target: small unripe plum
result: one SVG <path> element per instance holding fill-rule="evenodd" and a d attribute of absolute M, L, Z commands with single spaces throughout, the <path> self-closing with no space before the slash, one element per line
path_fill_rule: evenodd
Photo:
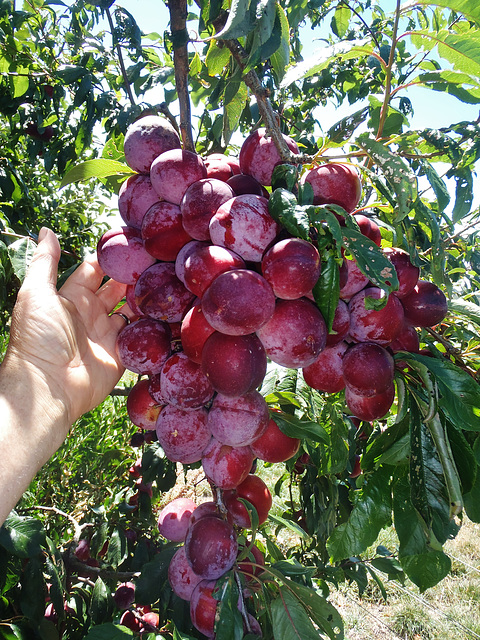
<path fill-rule="evenodd" d="M 326 342 L 327 331 L 324 319 L 317 307 L 304 297 L 297 300 L 278 300 L 273 315 L 256 333 L 262 343 L 269 358 L 282 366 L 290 368 L 298 368 L 305 367 L 314 362 L 325 346 Z"/>
<path fill-rule="evenodd" d="M 175 553 L 170 562 L 168 573 L 168 577 L 170 585 L 175 594 L 183 600 L 190 601 L 193 591 L 198 583 L 202 581 L 201 577 L 194 573 L 186 558 L 185 547 L 181 546 Z"/>
<path fill-rule="evenodd" d="M 226 396 L 237 397 L 254 390 L 262 383 L 267 369 L 267 359 L 264 347 L 256 335 L 252 334 L 241 336 L 232 336 L 217 332 L 213 332 L 205 342 L 202 351 L 202 369 L 216 391 Z"/>
<path fill-rule="evenodd" d="M 148 209 L 143 219 L 141 230 L 145 248 L 149 254 L 159 260 L 170 262 L 174 262 L 180 249 L 186 244 L 192 240 L 191 236 L 184 230 L 180 208 L 172 203 L 162 202 L 158 202 Z"/>
<path fill-rule="evenodd" d="M 135 585 L 130 582 L 126 582 L 118 587 L 113 595 L 113 599 L 117 608 L 121 610 L 126 610 L 132 605 L 135 600 Z"/>
<path fill-rule="evenodd" d="M 351 165 L 335 163 L 328 163 L 309 170 L 302 178 L 302 182 L 309 182 L 313 189 L 315 205 L 334 204 L 341 206 L 349 213 L 353 212 L 360 200 L 362 189 L 360 177 L 357 170 Z"/>
<path fill-rule="evenodd" d="M 350 347 L 343 357 L 343 376 L 351 391 L 353 391 L 358 395 L 371 396 L 383 393 L 393 384 L 394 374 L 394 362 L 393 358 L 388 351 L 378 344 L 365 342 L 354 345 Z"/>
<path fill-rule="evenodd" d="M 350 313 L 347 305 L 345 301 L 339 299 L 335 313 L 331 332 L 327 335 L 326 344 L 327 347 L 331 347 L 340 342 L 348 335 L 350 324 Z"/>
<path fill-rule="evenodd" d="M 168 458 L 173 461 L 188 464 L 199 461 L 205 448 L 211 439 L 211 432 L 207 425 L 208 412 L 205 408 L 187 411 L 171 405 L 167 405 L 160 414 L 157 422 L 156 429 L 158 440 Z"/>
<path fill-rule="evenodd" d="M 189 186 L 201 179 L 206 178 L 207 172 L 202 159 L 195 153 L 190 151 L 178 149 L 172 149 L 156 157 L 151 166 L 150 173 L 150 177 L 154 188 L 158 195 L 165 200 L 174 204 L 180 205 L 181 201 Z"/>
<path fill-rule="evenodd" d="M 407 252 L 397 248 L 388 248 L 384 250 L 385 256 L 391 261 L 395 268 L 399 283 L 399 289 L 394 293 L 398 298 L 402 299 L 410 293 L 412 292 L 419 279 L 420 269 L 413 265 Z"/>
<path fill-rule="evenodd" d="M 272 138 L 266 136 L 266 129 L 257 129 L 248 136 L 244 141 L 241 148 L 239 156 L 240 170 L 245 174 L 251 175 L 261 184 L 265 186 L 271 185 L 271 181 L 274 168 L 283 162 Z M 282 136 L 289 149 L 295 154 L 299 153 L 298 147 L 294 140 L 282 133 Z"/>
<path fill-rule="evenodd" d="M 247 508 L 239 499 L 240 498 L 248 501 L 254 506 L 257 512 L 259 520 L 259 524 L 263 524 L 267 520 L 269 511 L 272 505 L 272 496 L 265 482 L 258 476 L 250 474 L 235 490 L 224 492 L 224 503 L 231 517 L 234 524 L 243 528 L 251 528 L 251 520 Z"/>
<path fill-rule="evenodd" d="M 322 351 L 314 362 L 303 369 L 303 375 L 306 383 L 312 388 L 328 393 L 337 393 L 343 389 L 345 385 L 343 374 L 342 363 L 343 357 L 348 348 L 347 343 L 342 341 L 332 347 L 327 347 Z"/>
<path fill-rule="evenodd" d="M 185 546 L 186 558 L 194 572 L 201 577 L 208 580 L 213 580 L 220 577 L 234 565 L 238 551 L 237 537 L 233 526 L 227 522 L 216 517 L 206 516 L 193 523 L 189 528 L 185 540 Z"/>
<path fill-rule="evenodd" d="M 343 300 L 348 300 L 354 296 L 357 293 L 366 287 L 370 280 L 362 273 L 354 260 L 343 260 L 347 270 L 347 278 L 345 284 L 340 289 L 340 298 Z"/>
<path fill-rule="evenodd" d="M 354 217 L 359 227 L 362 234 L 372 240 L 376 245 L 380 247 L 382 238 L 379 226 L 370 218 L 362 214 L 356 214 L 352 217 Z"/>
<path fill-rule="evenodd" d="M 97 246 L 97 260 L 104 273 L 118 282 L 126 284 L 134 284 L 142 272 L 155 263 L 155 258 L 149 254 L 146 250 L 139 230 L 132 227 L 123 227 L 119 229 L 113 229 L 106 232 L 100 239 Z"/>
<path fill-rule="evenodd" d="M 202 580 L 195 588 L 192 593 L 190 601 L 190 615 L 193 626 L 199 631 L 209 638 L 213 638 L 218 600 L 212 594 L 216 587 L 216 580 Z"/>
<path fill-rule="evenodd" d="M 171 352 L 171 331 L 167 324 L 150 318 L 141 318 L 122 329 L 117 338 L 116 348 L 120 361 L 124 367 L 136 373 L 149 375 L 159 373 Z"/>
<path fill-rule="evenodd" d="M 142 446 L 144 444 L 145 440 L 144 433 L 141 431 L 137 431 L 137 432 L 133 434 L 130 440 L 130 446 L 134 448 L 138 448 Z"/>
<path fill-rule="evenodd" d="M 266 429 L 261 436 L 254 441 L 250 446 L 253 453 L 256 457 L 267 462 L 274 463 L 287 461 L 296 454 L 300 446 L 301 442 L 299 439 L 290 437 L 284 434 L 273 419 L 271 417 Z"/>
<path fill-rule="evenodd" d="M 419 327 L 430 327 L 434 326 L 443 320 L 448 311 L 448 305 L 447 300 L 443 292 L 433 283 L 423 280 L 419 280 L 415 287 L 406 297 L 402 298 L 402 302 L 405 312 L 405 318 L 412 324 Z"/>
<path fill-rule="evenodd" d="M 193 238 L 199 240 L 210 240 L 209 224 L 212 217 L 220 206 L 235 196 L 234 190 L 223 181 L 212 178 L 205 178 L 195 182 L 189 186 L 184 195 L 180 205 L 182 217 L 182 222 L 186 232 Z"/>
<path fill-rule="evenodd" d="M 131 175 L 120 187 L 118 198 L 118 207 L 120 215 L 127 225 L 141 229 L 143 218 L 151 206 L 159 202 L 159 197 L 153 188 L 149 176 L 144 174 Z"/>
<path fill-rule="evenodd" d="M 203 373 L 201 365 L 196 363 L 191 360 L 183 353 L 178 352 L 168 358 L 162 369 L 160 383 L 163 396 L 167 402 L 186 410 L 199 408 L 209 402 L 213 396 L 214 390 L 207 376 Z"/>
<path fill-rule="evenodd" d="M 320 275 L 321 270 L 320 257 L 318 251 L 311 243 L 299 238 L 288 238 L 278 242 L 266 251 L 261 263 L 262 273 L 271 286 L 276 296 L 283 299 L 292 300 L 305 296 L 312 290 Z"/>
<path fill-rule="evenodd" d="M 270 215 L 268 208 L 268 201 L 265 197 L 249 194 L 245 194 L 232 198 L 219 207 L 210 220 L 209 230 L 211 239 L 214 244 L 226 247 L 238 254 L 246 261 L 258 262 L 262 259 L 262 255 L 277 235 L 280 228 Z"/>
<path fill-rule="evenodd" d="M 360 419 L 369 422 L 378 419 L 383 418 L 388 412 L 393 403 L 395 396 L 395 385 L 393 383 L 385 392 L 371 396 L 367 396 L 356 394 L 347 384 L 345 390 L 345 399 L 347 406 L 351 413 Z"/>
<path fill-rule="evenodd" d="M 187 313 L 184 318 L 181 325 L 181 340 L 184 352 L 192 361 L 201 364 L 202 360 L 203 347 L 206 341 L 215 331 L 205 318 L 200 301 L 197 301 Z M 217 362 L 218 366 L 222 363 Z"/>
<path fill-rule="evenodd" d="M 193 252 L 197 247 L 204 246 L 209 246 L 209 243 L 195 240 L 192 240 L 182 247 L 178 253 L 175 262 L 175 273 L 178 279 L 185 285 L 185 280 L 184 273 L 185 263 L 191 252 Z"/>
<path fill-rule="evenodd" d="M 269 420 L 268 406 L 259 391 L 253 391 L 238 397 L 229 397 L 219 394 L 215 397 L 208 415 L 208 426 L 213 436 L 221 443 L 235 447 L 242 447 L 250 445 L 266 430 Z"/>
<path fill-rule="evenodd" d="M 141 118 L 128 128 L 124 142 L 124 151 L 126 162 L 131 168 L 140 173 L 148 173 L 155 158 L 161 154 L 171 149 L 180 148 L 180 140 L 178 134 L 168 120 L 155 115 L 150 115 Z"/>
<path fill-rule="evenodd" d="M 192 293 L 198 297 L 202 297 L 204 293 L 216 277 L 222 273 L 235 269 L 241 269 L 246 267 L 244 260 L 232 251 L 220 246 L 211 245 L 209 246 L 200 246 L 191 251 L 185 261 L 184 272 L 185 285 Z"/>
<path fill-rule="evenodd" d="M 135 299 L 136 303 L 145 315 L 156 320 L 161 320 L 171 323 L 180 322 L 188 310 L 194 298 L 193 294 L 187 289 L 176 276 L 174 264 L 162 262 L 154 264 L 143 272 L 138 279 L 135 286 Z"/>
<path fill-rule="evenodd" d="M 398 336 L 404 325 L 404 312 L 401 301 L 393 294 L 389 294 L 387 303 L 381 310 L 365 309 L 365 301 L 367 297 L 380 299 L 387 295 L 384 291 L 376 287 L 368 287 L 354 296 L 349 302 L 350 320 L 349 334 L 355 342 L 374 342 L 382 346 L 387 346 Z"/>
<path fill-rule="evenodd" d="M 271 317 L 275 309 L 275 296 L 268 282 L 260 275 L 253 271 L 246 269 L 238 269 L 225 272 L 217 276 L 205 293 L 202 299 L 202 309 L 208 323 L 216 330 L 229 335 L 246 335 L 254 332 L 265 324 Z"/>
<path fill-rule="evenodd" d="M 222 489 L 232 489 L 239 485 L 248 475 L 252 465 L 254 458 L 252 451 L 249 446 L 239 447 L 233 447 L 222 444 L 213 438 L 203 452 L 202 461 L 202 465 L 207 478 L 216 486 Z"/>
<path fill-rule="evenodd" d="M 268 191 L 256 180 L 252 176 L 245 174 L 238 174 L 227 180 L 227 184 L 231 187 L 236 195 L 250 194 L 267 197 Z"/>
<path fill-rule="evenodd" d="M 161 510 L 157 520 L 157 524 L 160 534 L 169 541 L 180 542 L 184 540 L 190 523 L 190 518 L 193 512 L 197 507 L 196 503 L 192 500 L 187 498 L 176 498 L 169 503 Z"/>
<path fill-rule="evenodd" d="M 147 430 L 155 429 L 156 422 L 163 405 L 156 402 L 149 392 L 149 379 L 141 379 L 130 389 L 126 404 L 127 411 L 129 418 L 134 425 Z"/>

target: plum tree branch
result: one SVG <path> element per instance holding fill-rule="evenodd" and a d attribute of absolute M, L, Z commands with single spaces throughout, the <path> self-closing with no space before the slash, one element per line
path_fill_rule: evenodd
<path fill-rule="evenodd" d="M 170 15 L 171 38 L 173 46 L 173 56 L 175 76 L 175 84 L 180 106 L 180 131 L 184 150 L 195 151 L 191 122 L 191 108 L 188 84 L 189 65 L 188 56 L 188 34 L 186 26 L 187 16 L 187 0 L 168 0 L 167 3 Z"/>
<path fill-rule="evenodd" d="M 268 90 L 263 87 L 259 78 L 254 69 L 251 69 L 243 75 L 243 80 L 252 93 L 255 95 L 261 117 L 265 126 L 267 133 L 272 139 L 278 151 L 283 162 L 294 164 L 312 163 L 312 157 L 299 154 L 293 154 L 286 143 L 280 130 L 278 117 L 271 104 Z M 241 44 L 234 39 L 221 40 L 231 53 L 235 61 L 242 71 L 246 68 L 246 61 L 247 55 Z"/>
<path fill-rule="evenodd" d="M 123 80 L 131 105 L 135 107 L 135 101 L 131 87 L 126 70 L 122 52 L 120 45 L 117 43 L 116 45 L 114 44 L 117 54 L 122 75 Z M 105 10 L 107 18 L 110 28 L 113 42 L 115 43 L 114 26 L 112 17 L 109 8 L 106 8 Z"/>

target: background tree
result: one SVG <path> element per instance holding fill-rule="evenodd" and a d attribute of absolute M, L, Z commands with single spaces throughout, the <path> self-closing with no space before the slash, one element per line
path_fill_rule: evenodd
<path fill-rule="evenodd" d="M 467 104 L 480 104 L 479 10 L 474 0 L 418 2 L 388 12 L 369 2 L 231 1 L 170 2 L 170 27 L 162 34 L 142 34 L 131 13 L 109 2 L 53 4 L 35 0 L 18 9 L 9 0 L 0 4 L 0 101 L 2 152 L 0 167 L 1 271 L 4 341 L 8 340 L 8 315 L 40 225 L 46 224 L 58 232 L 64 252 L 62 269 L 72 269 L 87 249 L 93 249 L 105 224 L 97 222 L 130 169 L 124 164 L 123 139 L 127 127 L 142 113 L 176 114 L 184 146 L 202 154 L 237 151 L 245 135 L 263 121 L 284 161 L 273 183 L 270 211 L 294 235 L 316 241 L 325 268 L 314 297 L 328 324 L 332 321 L 340 289 L 335 267 L 346 250 L 378 286 L 392 291 L 382 252 L 364 241 L 355 222 L 338 225 L 330 207 L 311 207 L 311 193 L 297 184 L 300 168 L 336 159 L 353 163 L 361 172 L 364 187 L 360 210 L 380 225 L 384 247 L 402 247 L 426 279 L 438 285 L 448 295 L 449 315 L 439 326 L 421 329 L 420 344 L 429 354 L 398 354 L 396 406 L 386 420 L 360 423 L 350 417 L 342 393 L 325 395 L 308 388 L 298 370 L 273 368 L 261 389 L 285 434 L 302 438 L 300 453 L 276 472 L 274 490 L 280 506 L 257 532 L 258 543 L 267 556 L 268 567 L 258 579 L 252 606 L 265 638 L 343 638 L 342 620 L 326 597 L 337 581 L 348 579 L 364 589 L 369 574 L 377 581 L 408 578 L 423 591 L 441 580 L 451 569 L 442 545 L 458 531 L 463 513 L 480 522 L 478 458 L 480 396 L 478 384 L 479 269 L 478 208 L 473 207 L 475 172 L 480 146 L 479 121 L 446 122 L 441 129 L 413 130 L 409 124 L 415 109 L 410 87 L 426 87 L 436 96 L 446 93 Z M 174 486 L 176 471 L 157 444 L 129 427 L 122 398 L 112 398 L 78 423 L 70 440 L 38 478 L 0 532 L 0 634 L 5 637 L 118 637 L 132 634 L 120 621 L 118 598 L 112 599 L 119 582 L 135 581 L 135 606 L 128 606 L 135 622 L 153 608 L 159 620 L 143 622 L 143 632 L 170 638 L 200 637 L 190 624 L 186 603 L 172 594 L 166 574 L 175 546 L 158 537 L 154 512 L 163 492 Z M 234 572 L 222 581 L 217 639 L 244 636 Z M 366 562 L 361 555 L 393 521 L 399 545 Z M 347 115 L 325 132 L 318 124 L 316 107 L 328 104 L 350 106 Z M 303 60 L 302 43 L 309 26 L 321 30 L 322 48 Z M 142 448 L 141 465 L 134 466 L 126 432 Z M 301 153 L 294 156 L 284 145 L 281 132 L 297 140 Z M 280 548 L 275 537 L 287 529 L 292 535 L 289 549 Z M 162 89 L 163 101 L 150 105 L 151 89 Z M 92 460 L 92 448 L 103 455 Z M 62 477 L 68 467 L 68 487 Z"/>

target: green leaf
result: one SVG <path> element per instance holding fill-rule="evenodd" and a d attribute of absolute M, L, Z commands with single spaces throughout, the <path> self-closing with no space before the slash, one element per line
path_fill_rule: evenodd
<path fill-rule="evenodd" d="M 279 597 L 271 603 L 271 609 L 273 632 L 275 640 L 318 640 L 319 636 L 318 632 L 314 627 L 305 610 L 295 596 L 290 593 L 285 587 L 279 587 Z"/>
<path fill-rule="evenodd" d="M 449 310 L 457 314 L 467 317 L 471 321 L 480 327 L 480 306 L 468 300 L 461 298 L 454 298 L 449 301 Z"/>
<path fill-rule="evenodd" d="M 298 167 L 291 164 L 283 163 L 276 166 L 273 171 L 271 180 L 272 184 L 272 190 L 274 191 L 278 189 L 285 189 L 290 192 L 293 192 L 297 186 L 299 174 Z"/>
<path fill-rule="evenodd" d="M 340 279 L 339 266 L 335 257 L 330 251 L 326 256 L 323 256 L 321 274 L 313 289 L 313 295 L 316 303 L 326 323 L 328 332 L 332 332 L 332 326 L 338 304 L 340 287 Z"/>
<path fill-rule="evenodd" d="M 347 521 L 335 528 L 327 542 L 327 548 L 333 562 L 339 561 L 349 557 L 358 555 L 375 541 L 381 529 L 388 525 L 391 519 L 391 504 L 390 469 L 386 467 L 379 470 L 370 476 L 364 486 L 356 496 L 354 506 Z"/>
<path fill-rule="evenodd" d="M 107 623 L 91 627 L 88 632 L 84 637 L 84 640 L 124 640 L 132 638 L 134 635 L 133 631 L 124 626 L 111 623 Z"/>
<path fill-rule="evenodd" d="M 359 135 L 356 142 L 360 148 L 366 152 L 372 162 L 380 168 L 387 181 L 396 195 L 396 215 L 395 222 L 401 221 L 411 210 L 417 196 L 417 184 L 415 176 L 413 172 L 405 161 L 381 142 L 372 137 L 369 133 L 364 133 Z"/>
<path fill-rule="evenodd" d="M 219 600 L 219 604 L 217 610 L 217 617 L 215 625 L 215 638 L 219 640 L 242 640 L 243 636 L 243 628 L 242 615 L 238 607 L 239 601 L 239 590 L 233 573 L 229 573 L 227 579 L 225 579 L 221 585 L 217 596 Z"/>
<path fill-rule="evenodd" d="M 431 242 L 432 252 L 431 269 L 433 278 L 436 283 L 440 284 L 445 281 L 445 255 L 443 238 L 442 238 L 436 213 L 427 206 L 419 199 L 415 203 L 415 210 L 419 219 L 423 221 L 430 229 L 431 233 Z"/>
<path fill-rule="evenodd" d="M 31 517 L 19 516 L 13 511 L 6 519 L 3 525 L 0 529 L 0 545 L 12 554 L 21 558 L 31 558 L 42 553 L 42 548 L 46 543 L 45 533 L 41 521 Z"/>
<path fill-rule="evenodd" d="M 427 427 L 420 419 L 418 409 L 413 405 L 411 409 L 411 418 L 410 441 L 411 450 L 410 465 L 411 499 L 413 505 L 419 513 L 429 529 L 432 529 L 437 540 L 442 544 L 447 540 L 450 521 L 449 502 L 445 482 L 443 468 L 437 453 L 433 439 Z"/>
<path fill-rule="evenodd" d="M 284 528 L 289 529 L 291 532 L 305 540 L 308 540 L 310 537 L 307 532 L 294 522 L 281 517 L 270 513 L 269 516 L 269 520 L 276 523 L 280 525 Z M 274 565 L 278 570 L 282 570 L 282 566 L 276 566 L 280 563 L 278 563 Z M 305 570 L 302 566 L 302 571 L 304 576 Z M 281 572 L 284 573 L 284 571 Z"/>
<path fill-rule="evenodd" d="M 327 131 L 326 135 L 328 142 L 328 146 L 343 146 L 352 136 L 357 127 L 364 122 L 368 115 L 368 107 L 366 107 L 346 117 L 336 123 Z"/>
<path fill-rule="evenodd" d="M 122 528 L 115 527 L 112 532 L 109 538 L 107 553 L 105 559 L 106 562 L 115 569 L 128 557 L 128 550 L 127 539 Z"/>
<path fill-rule="evenodd" d="M 449 574 L 451 570 L 451 561 L 449 557 L 441 551 L 436 551 L 430 550 L 424 554 L 412 556 L 402 556 L 401 560 L 401 564 L 405 572 L 411 581 L 423 592 L 427 589 L 433 587 Z"/>
<path fill-rule="evenodd" d="M 453 70 L 446 70 L 444 69 L 420 74 L 416 80 L 416 84 L 432 90 L 449 94 L 468 104 L 478 104 L 480 101 L 480 87 L 476 78 L 468 74 Z"/>
<path fill-rule="evenodd" d="M 473 179 L 471 170 L 469 168 L 465 168 L 461 171 L 455 171 L 455 178 L 456 185 L 455 196 L 455 204 L 452 213 L 452 222 L 457 223 L 467 216 L 471 209 L 473 201 Z"/>
<path fill-rule="evenodd" d="M 480 523 L 480 470 L 477 465 L 477 470 L 475 482 L 468 493 L 464 495 L 464 501 L 465 511 L 469 519 L 476 523 Z"/>
<path fill-rule="evenodd" d="M 477 30 L 470 30 L 465 33 L 454 33 L 445 29 L 438 31 L 420 31 L 410 32 L 410 36 L 413 44 L 418 48 L 422 48 L 429 51 L 436 47 L 439 55 L 453 65 L 455 69 L 478 78 L 480 77 L 480 35 Z"/>
<path fill-rule="evenodd" d="M 75 182 L 88 180 L 92 178 L 103 178 L 112 176 L 125 174 L 127 175 L 135 173 L 129 166 L 120 162 L 103 158 L 88 160 L 77 165 L 65 174 L 61 181 L 60 188 Z"/>
<path fill-rule="evenodd" d="M 336 9 L 332 18 L 331 25 L 332 31 L 341 39 L 346 35 L 349 25 L 350 20 L 352 13 L 349 7 L 345 5 L 340 4 Z"/>
<path fill-rule="evenodd" d="M 87 72 L 86 68 L 82 66 L 63 65 L 55 72 L 55 76 L 59 78 L 62 83 L 67 85 L 71 84 L 86 74 Z"/>
<path fill-rule="evenodd" d="M 253 0 L 232 0 L 228 17 L 225 26 L 220 32 L 215 35 L 215 39 L 236 39 L 246 35 L 255 27 L 257 19 L 256 10 L 256 2 Z"/>
<path fill-rule="evenodd" d="M 29 86 L 29 79 L 28 75 L 14 75 L 10 77 L 14 88 L 13 97 L 16 98 L 23 96 L 28 90 Z"/>
<path fill-rule="evenodd" d="M 410 446 L 409 439 L 409 416 L 407 415 L 403 420 L 390 426 L 384 431 L 379 434 L 373 434 L 371 439 L 367 442 L 367 446 L 361 460 L 362 469 L 368 471 L 377 466 L 383 462 L 387 464 L 395 464 L 398 459 L 406 461 L 405 459 L 408 454 Z"/>
<path fill-rule="evenodd" d="M 289 437 L 312 440 L 316 442 L 329 442 L 328 436 L 323 427 L 319 424 L 315 422 L 298 420 L 298 418 L 290 414 L 275 411 L 271 413 L 271 416 L 282 432 Z"/>
<path fill-rule="evenodd" d="M 289 24 L 284 10 L 277 2 L 277 17 L 280 27 L 280 44 L 274 53 L 270 56 L 270 60 L 273 72 L 275 75 L 277 83 L 280 83 L 284 76 L 286 68 L 289 62 L 290 50 L 290 45 Z M 274 28 L 277 28 L 276 23 Z"/>
<path fill-rule="evenodd" d="M 25 279 L 26 273 L 31 262 L 36 248 L 36 245 L 32 239 L 28 237 L 22 238 L 14 242 L 8 246 L 8 252 L 14 272 L 21 282 Z"/>
<path fill-rule="evenodd" d="M 309 217 L 305 209 L 298 206 L 295 196 L 285 189 L 276 189 L 268 201 L 269 212 L 273 219 L 277 221 L 293 235 L 308 241 L 309 236 L 310 224 Z"/>
<path fill-rule="evenodd" d="M 401 7 L 402 12 L 410 10 L 414 7 L 429 6 L 436 6 L 449 9 L 462 14 L 476 22 L 480 22 L 480 6 L 476 0 L 415 0 L 415 2 L 410 4 L 407 3 Z"/>
<path fill-rule="evenodd" d="M 47 594 L 47 590 L 43 573 L 43 557 L 37 556 L 29 559 L 23 570 L 21 578 L 20 605 L 24 615 L 38 622 L 43 618 L 45 610 L 45 598 Z"/>
<path fill-rule="evenodd" d="M 334 62 L 353 59 L 357 60 L 363 56 L 368 57 L 373 52 L 373 48 L 368 42 L 370 41 L 366 40 L 358 40 L 344 41 L 330 46 L 326 46 L 316 50 L 306 60 L 295 65 L 289 68 L 280 86 L 281 88 L 285 88 L 293 83 L 308 77 L 318 74 L 324 69 Z"/>
<path fill-rule="evenodd" d="M 141 604 L 152 604 L 158 600 L 161 596 L 164 588 L 168 581 L 168 569 L 171 559 L 176 551 L 176 547 L 167 547 L 155 556 L 153 560 L 143 565 L 141 574 L 136 583 L 135 593 L 137 602 Z"/>
<path fill-rule="evenodd" d="M 434 192 L 437 199 L 439 212 L 443 212 L 450 202 L 450 195 L 444 182 L 440 177 L 432 165 L 432 164 L 424 159 L 419 160 L 419 161 L 426 176 Z"/>
<path fill-rule="evenodd" d="M 205 61 L 209 75 L 211 76 L 220 75 L 230 59 L 231 54 L 228 48 L 224 46 L 221 47 L 215 40 L 212 40 L 208 49 Z"/>
<path fill-rule="evenodd" d="M 225 145 L 229 144 L 231 137 L 237 128 L 240 118 L 248 99 L 248 88 L 244 83 L 240 82 L 237 90 L 233 98 L 224 104 L 223 133 L 223 141 Z"/>
<path fill-rule="evenodd" d="M 457 429 L 471 431 L 480 431 L 480 386 L 470 375 L 453 364 L 445 358 L 434 358 L 417 354 L 409 353 L 404 355 L 407 361 L 412 359 L 422 364 L 434 374 L 440 394 L 438 405 Z"/>
<path fill-rule="evenodd" d="M 357 230 L 345 227 L 342 231 L 343 235 L 343 245 L 353 256 L 361 272 L 369 278 L 372 283 L 389 293 L 398 290 L 399 283 L 396 271 L 392 264 L 376 244 Z"/>
<path fill-rule="evenodd" d="M 90 604 L 90 611 L 89 611 L 93 624 L 101 624 L 109 619 L 113 610 L 113 599 L 110 590 L 100 577 L 95 580 L 95 585 L 92 594 L 92 598 Z"/>

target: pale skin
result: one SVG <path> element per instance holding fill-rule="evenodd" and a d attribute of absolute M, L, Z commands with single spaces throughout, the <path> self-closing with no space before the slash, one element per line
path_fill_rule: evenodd
<path fill-rule="evenodd" d="M 102 402 L 122 376 L 123 369 L 116 355 L 115 346 L 117 335 L 125 325 L 125 320 L 120 315 L 110 315 L 125 295 L 126 285 L 110 280 L 101 287 L 104 275 L 95 258 L 90 258 L 83 262 L 67 280 L 60 290 L 56 289 L 58 263 L 61 250 L 56 236 L 51 230 L 44 228 L 40 231 L 36 251 L 14 308 L 8 349 L 0 369 L 0 526 L 15 506 L 37 472 L 65 440 L 71 426 L 79 417 Z M 133 315 L 127 305 L 117 309 L 128 317 Z"/>

